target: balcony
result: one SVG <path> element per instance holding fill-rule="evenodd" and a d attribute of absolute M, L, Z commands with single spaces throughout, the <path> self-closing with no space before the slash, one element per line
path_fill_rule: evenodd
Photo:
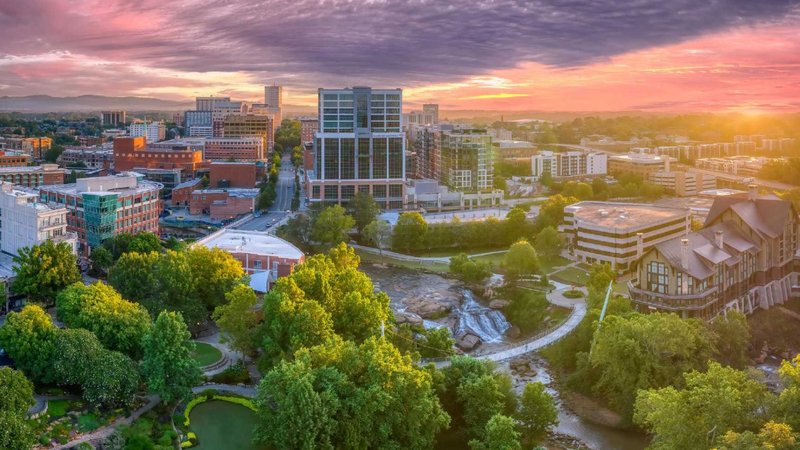
<path fill-rule="evenodd" d="M 628 288 L 633 302 L 653 307 L 658 309 L 674 311 L 693 310 L 702 310 L 707 308 L 718 300 L 718 287 L 712 287 L 698 294 L 674 295 L 656 293 L 648 291 L 635 287 L 632 281 L 628 281 Z"/>

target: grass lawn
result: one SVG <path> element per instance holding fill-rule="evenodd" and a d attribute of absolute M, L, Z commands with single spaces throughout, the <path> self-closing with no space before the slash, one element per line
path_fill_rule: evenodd
<path fill-rule="evenodd" d="M 505 257 L 505 253 L 497 253 L 499 254 L 484 255 L 471 258 L 476 261 L 483 262 L 487 262 L 491 264 L 494 269 L 498 269 L 503 261 Z"/>
<path fill-rule="evenodd" d="M 542 270 L 545 274 L 551 272 L 554 268 L 564 266 L 572 262 L 570 260 L 559 255 L 552 257 L 540 257 L 539 260 Z"/>
<path fill-rule="evenodd" d="M 253 443 L 253 431 L 257 421 L 255 413 L 243 406 L 225 401 L 212 400 L 198 405 L 190 411 L 190 430 L 196 433 L 199 443 L 196 450 L 222 450 L 233 449 L 252 450 L 261 449 L 262 447 Z"/>
<path fill-rule="evenodd" d="M 192 355 L 201 367 L 215 363 L 221 359 L 222 355 L 220 350 L 209 344 L 201 342 L 195 342 L 196 348 Z"/>
<path fill-rule="evenodd" d="M 49 416 L 54 418 L 63 416 L 66 414 L 68 405 L 68 400 L 49 400 L 48 403 L 48 408 L 47 412 Z"/>
<path fill-rule="evenodd" d="M 563 283 L 573 284 L 579 286 L 584 286 L 588 280 L 589 273 L 585 270 L 575 267 L 570 267 L 556 272 L 550 275 L 550 278 L 554 279 Z"/>
<path fill-rule="evenodd" d="M 391 257 L 387 255 L 382 255 L 365 252 L 358 249 L 356 251 L 362 262 L 369 263 L 373 263 L 386 264 L 413 270 L 425 269 L 434 272 L 449 272 L 449 265 L 444 263 L 432 262 L 424 262 L 402 260 Z"/>

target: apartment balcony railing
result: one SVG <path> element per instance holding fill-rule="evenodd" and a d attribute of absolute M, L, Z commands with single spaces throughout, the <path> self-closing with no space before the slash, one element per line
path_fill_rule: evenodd
<path fill-rule="evenodd" d="M 683 310 L 701 310 L 708 307 L 718 300 L 718 287 L 712 287 L 700 293 L 681 295 L 675 295 L 656 293 L 644 290 L 634 286 L 633 281 L 628 281 L 628 287 L 632 300 L 636 303 L 655 307 L 659 309 L 680 311 Z"/>

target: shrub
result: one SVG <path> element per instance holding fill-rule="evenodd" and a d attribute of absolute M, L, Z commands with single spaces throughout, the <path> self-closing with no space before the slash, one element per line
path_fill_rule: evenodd
<path fill-rule="evenodd" d="M 210 399 L 217 395 L 218 391 L 214 389 L 205 389 L 199 393 L 199 396 L 205 397 L 206 399 Z"/>
<path fill-rule="evenodd" d="M 562 295 L 567 298 L 574 299 L 581 298 L 585 295 L 580 290 L 574 289 L 572 290 L 564 291 Z"/>
<path fill-rule="evenodd" d="M 222 372 L 211 377 L 209 381 L 222 384 L 236 384 L 241 383 L 246 384 L 251 381 L 249 373 L 246 367 L 240 361 L 227 368 Z"/>

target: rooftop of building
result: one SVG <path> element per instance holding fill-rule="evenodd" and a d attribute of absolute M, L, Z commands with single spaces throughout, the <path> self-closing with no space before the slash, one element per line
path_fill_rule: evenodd
<path fill-rule="evenodd" d="M 565 212 L 572 212 L 577 221 L 584 222 L 599 227 L 617 229 L 637 229 L 661 222 L 684 218 L 689 215 L 689 209 L 657 206 L 646 204 L 588 201 L 583 201 L 566 207 Z"/>
<path fill-rule="evenodd" d="M 608 158 L 609 160 L 630 162 L 638 164 L 660 164 L 668 159 L 672 161 L 677 161 L 677 160 L 666 155 L 645 154 L 639 153 L 627 153 L 629 154 L 611 155 Z"/>
<path fill-rule="evenodd" d="M 136 173 L 128 172 L 109 176 L 78 179 L 76 183 L 55 185 L 41 186 L 39 190 L 69 195 L 79 195 L 89 193 L 102 193 L 126 195 L 133 195 L 146 192 L 157 191 L 163 188 L 163 184 L 147 180 L 141 179 Z"/>
<path fill-rule="evenodd" d="M 185 181 L 178 184 L 174 186 L 173 190 L 178 189 L 190 187 L 200 184 L 202 180 L 200 178 L 196 178 L 194 179 Z"/>
<path fill-rule="evenodd" d="M 24 166 L 4 167 L 0 167 L 0 174 L 15 173 L 30 173 L 47 171 L 48 172 L 63 172 L 66 170 L 61 168 L 56 164 L 43 164 L 36 166 Z"/>
<path fill-rule="evenodd" d="M 536 146 L 532 143 L 527 141 L 513 140 L 493 140 L 494 145 L 500 148 L 533 148 Z"/>
<path fill-rule="evenodd" d="M 39 201 L 38 192 L 32 189 L 27 189 L 20 186 L 14 186 L 13 184 L 6 182 L 0 182 L 0 195 L 5 195 L 24 200 L 24 202 L 16 203 L 21 206 L 31 208 L 43 213 L 64 209 L 63 206 L 50 205 Z"/>
<path fill-rule="evenodd" d="M 771 238 L 777 237 L 783 233 L 786 220 L 790 211 L 797 213 L 792 206 L 791 202 L 781 199 L 773 194 L 759 195 L 755 191 L 746 193 L 716 198 L 706 220 L 707 225 L 719 217 L 726 211 L 730 209 L 745 223 L 759 234 Z M 752 187 L 750 188 L 755 190 L 758 188 Z"/>
<path fill-rule="evenodd" d="M 735 189 L 725 188 L 719 189 L 712 189 L 700 191 L 697 195 L 708 197 L 721 197 L 733 195 L 741 195 L 747 193 L 744 191 Z"/>
<path fill-rule="evenodd" d="M 244 253 L 268 256 L 273 256 L 290 259 L 298 260 L 304 257 L 304 253 L 292 244 L 284 240 L 264 232 L 258 231 L 235 230 L 225 228 L 197 241 L 194 245 L 202 245 L 208 248 L 219 248 L 228 252 L 235 253 Z"/>
<path fill-rule="evenodd" d="M 214 188 L 210 189 L 202 189 L 193 191 L 193 193 L 200 194 L 211 194 L 228 193 L 229 197 L 246 198 L 253 198 L 257 197 L 260 192 L 260 190 L 256 188 Z"/>

